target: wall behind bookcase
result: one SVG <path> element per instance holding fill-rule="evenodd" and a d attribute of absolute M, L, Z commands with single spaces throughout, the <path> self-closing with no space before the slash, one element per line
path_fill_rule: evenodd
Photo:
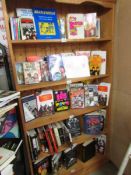
<path fill-rule="evenodd" d="M 130 48 L 131 42 L 131 9 L 130 11 L 131 4 L 131 0 L 118 0 L 117 4 L 116 15 L 116 28 L 115 37 L 116 35 L 115 42 L 115 52 L 114 59 L 115 57 L 113 76 L 114 81 L 113 84 L 114 85 L 113 90 L 113 103 L 112 120 L 113 118 L 112 125 L 112 132 L 111 153 L 111 158 L 114 163 L 118 166 L 119 166 L 124 156 L 129 144 L 131 141 L 131 50 L 131 46 Z M 131 161 L 130 161 L 127 168 L 127 174 L 125 175 L 131 175 Z"/>

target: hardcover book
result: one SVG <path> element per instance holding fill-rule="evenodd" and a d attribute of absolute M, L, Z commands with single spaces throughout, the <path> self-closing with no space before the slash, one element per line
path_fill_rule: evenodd
<path fill-rule="evenodd" d="M 79 108 L 84 108 L 84 88 L 83 83 L 74 83 L 76 84 L 71 84 L 70 87 L 70 105 L 72 109 Z"/>
<path fill-rule="evenodd" d="M 20 20 L 21 36 L 22 40 L 27 40 L 31 39 L 35 40 L 36 38 L 36 29 L 35 25 L 34 18 L 30 16 L 26 17 L 21 17 L 19 18 Z"/>
<path fill-rule="evenodd" d="M 40 66 L 39 62 L 23 62 L 23 66 L 24 76 L 25 84 L 30 84 L 39 83 L 41 81 L 41 77 Z"/>
<path fill-rule="evenodd" d="M 62 58 L 65 70 L 66 76 L 68 78 L 73 78 L 86 77 L 90 76 L 89 64 L 88 63 L 87 56 L 81 55 L 83 56 L 62 56 Z"/>
<path fill-rule="evenodd" d="M 77 136 L 79 136 L 81 134 L 80 127 L 80 122 L 78 118 L 73 116 L 73 117 L 68 118 L 70 119 L 65 120 L 65 125 L 66 125 L 70 132 L 72 137 Z"/>
<path fill-rule="evenodd" d="M 37 105 L 39 114 L 43 114 L 46 115 L 50 114 L 54 112 L 54 104 L 53 91 L 51 90 L 44 90 L 39 93 L 39 92 L 36 93 Z"/>
<path fill-rule="evenodd" d="M 97 19 L 95 18 L 97 18 L 97 14 L 95 13 L 87 13 L 86 15 L 85 13 L 84 19 L 84 23 L 85 37 L 96 37 L 96 23 Z"/>
<path fill-rule="evenodd" d="M 53 54 L 55 55 L 49 55 L 47 59 L 49 68 L 50 76 L 50 80 L 52 81 L 56 81 L 60 80 L 65 79 L 65 71 L 62 58 L 61 59 L 61 55 L 57 54 Z"/>
<path fill-rule="evenodd" d="M 84 39 L 84 16 L 83 14 L 73 13 L 75 14 L 71 13 L 69 14 L 67 14 L 67 30 L 68 38 L 71 39 Z"/>
<path fill-rule="evenodd" d="M 16 63 L 16 68 L 17 80 L 18 84 L 24 84 L 24 78 L 23 65 L 22 63 Z"/>
<path fill-rule="evenodd" d="M 27 122 L 36 118 L 37 116 L 38 118 L 38 113 L 37 106 L 36 97 L 33 93 L 32 95 L 26 96 L 22 98 L 23 110 L 24 111 L 25 121 Z"/>
<path fill-rule="evenodd" d="M 93 135 L 98 134 L 99 134 L 103 131 L 104 127 L 104 120 L 105 120 L 103 115 L 102 115 L 98 113 L 88 113 L 90 114 L 85 114 L 83 118 L 83 123 L 84 133 Z"/>
<path fill-rule="evenodd" d="M 58 21 L 56 11 L 55 9 L 38 8 L 34 8 L 33 11 L 35 22 L 37 34 L 37 39 L 59 39 L 60 37 L 60 33 L 58 24 L 57 19 Z"/>
<path fill-rule="evenodd" d="M 68 110 L 70 106 L 69 94 L 66 89 L 62 90 L 55 90 L 54 93 L 54 104 L 55 110 L 56 112 L 61 111 Z"/>

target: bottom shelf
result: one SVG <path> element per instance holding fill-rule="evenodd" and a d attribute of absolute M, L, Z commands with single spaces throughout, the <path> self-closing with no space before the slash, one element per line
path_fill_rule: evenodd
<path fill-rule="evenodd" d="M 104 155 L 97 154 L 96 156 L 95 156 L 91 159 L 84 163 L 82 161 L 78 160 L 76 164 L 75 164 L 71 167 L 69 169 L 61 168 L 58 173 L 58 175 L 87 175 L 92 172 L 97 170 L 98 169 L 108 160 L 106 156 Z"/>

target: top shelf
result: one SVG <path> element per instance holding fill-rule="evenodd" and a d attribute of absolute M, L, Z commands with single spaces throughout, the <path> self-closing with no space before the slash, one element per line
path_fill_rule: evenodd
<path fill-rule="evenodd" d="M 113 40 L 109 37 L 107 38 L 102 38 L 90 37 L 92 38 L 80 39 L 68 39 L 65 41 L 60 40 L 62 39 L 57 39 L 43 40 L 11 40 L 12 45 L 25 44 L 37 44 L 52 43 L 68 43 L 83 42 L 98 42 L 109 41 Z"/>

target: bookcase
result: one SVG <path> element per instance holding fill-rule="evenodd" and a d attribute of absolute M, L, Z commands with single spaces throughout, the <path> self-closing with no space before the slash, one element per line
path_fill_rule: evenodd
<path fill-rule="evenodd" d="M 4 15 L 6 26 L 7 36 L 9 47 L 11 67 L 14 85 L 14 89 L 21 92 L 21 97 L 34 92 L 40 89 L 58 89 L 62 88 L 66 86 L 68 82 L 74 83 L 86 81 L 91 82 L 99 82 L 103 81 L 112 83 L 112 74 L 113 52 L 113 45 L 114 37 L 113 39 L 114 29 L 114 22 L 115 4 L 115 0 L 76 0 L 72 1 L 66 0 L 36 0 L 32 1 L 28 0 L 24 1 L 20 0 L 2 0 L 3 7 L 4 11 Z M 62 42 L 61 39 L 45 40 L 11 40 L 10 31 L 9 21 L 9 17 L 15 16 L 15 8 L 32 8 L 34 7 L 40 7 L 55 8 L 57 11 L 58 17 L 65 17 L 69 13 L 81 13 L 96 12 L 101 21 L 101 38 L 72 39 L 67 39 L 66 42 Z M 19 85 L 17 82 L 17 78 L 15 66 L 16 62 L 24 62 L 27 56 L 36 55 L 40 56 L 60 53 L 63 52 L 70 52 L 76 50 L 107 50 L 107 72 L 105 75 L 93 76 L 81 78 L 75 78 L 67 80 L 56 81 L 48 82 L 42 82 L 37 84 L 27 85 Z M 103 106 L 89 107 L 82 109 L 74 110 L 76 109 L 71 109 L 67 111 L 57 112 L 52 115 L 39 117 L 29 122 L 25 122 L 21 99 L 19 99 L 20 120 L 23 132 L 25 150 L 26 154 L 26 162 L 29 172 L 26 174 L 34 174 L 27 136 L 27 131 L 38 127 L 66 119 L 71 115 L 79 116 L 79 118 L 83 114 L 95 111 L 100 109 L 107 108 L 107 118 L 106 127 L 105 131 L 108 137 L 107 146 L 107 151 L 109 154 L 109 150 L 111 111 L 111 96 L 110 101 L 108 107 Z M 107 160 L 108 154 L 104 155 L 97 155 L 93 158 L 85 163 L 79 161 L 73 166 L 67 170 L 62 168 L 59 172 L 60 175 L 79 174 L 87 174 L 93 171 L 103 164 Z M 91 138 L 92 137 L 87 135 L 83 134 L 73 139 L 73 142 L 79 144 Z M 42 159 L 45 157 L 49 156 L 49 153 L 44 153 L 40 152 L 38 159 Z M 66 149 L 67 145 L 64 145 L 59 148 L 59 151 Z"/>

